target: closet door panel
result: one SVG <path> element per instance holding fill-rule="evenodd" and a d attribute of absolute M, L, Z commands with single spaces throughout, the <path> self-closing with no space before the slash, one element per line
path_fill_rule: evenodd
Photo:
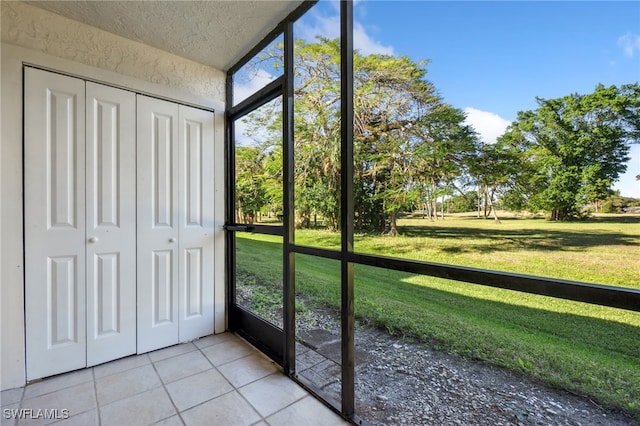
<path fill-rule="evenodd" d="M 179 271 L 178 248 L 179 227 L 178 206 L 178 176 L 179 106 L 175 104 L 139 95 L 137 101 L 137 206 L 137 260 L 138 264 L 137 281 L 138 354 L 178 343 L 179 311 L 179 292 L 178 283 Z"/>
<path fill-rule="evenodd" d="M 24 148 L 25 162 L 25 259 L 28 266 L 25 271 L 27 380 L 31 380 L 86 366 L 85 305 L 85 130 L 84 121 L 85 99 L 85 83 L 81 80 L 35 69 L 25 68 L 25 144 Z"/>
<path fill-rule="evenodd" d="M 213 333 L 214 327 L 214 308 L 213 283 L 214 251 L 213 247 L 214 199 L 214 162 L 213 113 L 184 106 L 180 106 L 179 127 L 180 132 L 179 175 L 180 192 L 179 205 L 179 236 L 180 316 L 179 333 L 180 341 L 189 341 Z"/>
<path fill-rule="evenodd" d="M 126 356 L 136 352 L 136 171 L 136 131 L 135 112 L 136 98 L 134 93 L 93 83 L 86 82 L 86 211 L 87 241 L 87 362 L 89 366 Z"/>

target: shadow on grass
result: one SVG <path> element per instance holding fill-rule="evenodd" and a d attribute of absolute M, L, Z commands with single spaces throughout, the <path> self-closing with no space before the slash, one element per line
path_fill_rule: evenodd
<path fill-rule="evenodd" d="M 425 284 L 421 285 L 411 282 L 417 275 L 361 265 L 356 265 L 356 299 L 361 298 L 378 300 L 381 305 L 385 305 L 385 299 L 393 299 L 405 305 L 407 310 L 403 315 L 418 318 L 422 315 L 431 316 L 430 312 L 444 314 L 443 318 L 451 316 L 489 325 L 494 324 L 502 328 L 511 329 L 515 333 L 538 333 L 572 343 L 590 351 L 595 350 L 608 354 L 616 353 L 640 362 L 640 353 L 637 346 L 640 336 L 640 327 L 615 321 L 587 316 L 582 314 L 589 306 L 583 303 L 554 299 L 559 304 L 570 307 L 575 311 L 571 313 L 556 312 L 535 307 L 523 306 L 512 301 L 519 299 L 519 295 L 536 299 L 542 304 L 547 300 L 554 302 L 552 298 L 535 295 L 525 295 L 514 291 L 493 289 L 488 287 L 462 283 L 419 275 Z M 470 293 L 478 287 L 483 287 L 488 292 L 500 292 L 506 294 L 511 294 L 512 300 L 498 301 L 485 299 L 429 287 L 429 282 L 452 286 L 452 291 L 460 291 L 460 287 L 468 286 Z M 609 310 L 613 313 L 622 311 L 614 308 L 599 307 L 596 309 Z M 417 329 L 436 329 L 432 326 L 422 327 L 418 325 Z M 415 315 L 416 310 L 422 314 Z"/>
<path fill-rule="evenodd" d="M 628 234 L 603 231 L 586 233 L 575 231 L 528 229 L 521 230 L 503 229 L 477 229 L 469 227 L 441 226 L 435 227 L 410 225 L 399 227 L 399 232 L 404 236 L 410 238 L 428 238 L 442 240 L 451 240 L 451 245 L 444 245 L 437 248 L 446 253 L 462 253 L 466 252 L 489 253 L 519 249 L 550 251 L 557 251 L 583 249 L 600 246 L 616 245 L 640 247 L 640 238 Z M 414 249 L 409 247 L 406 251 L 411 251 Z"/>
<path fill-rule="evenodd" d="M 537 332 L 557 337 L 592 350 L 597 348 L 604 353 L 617 353 L 640 360 L 637 343 L 640 339 L 640 327 L 613 321 L 581 315 L 587 304 L 535 295 L 529 295 L 541 301 L 548 300 L 564 305 L 573 305 L 574 313 L 562 313 L 514 304 L 507 300 L 503 302 L 492 301 L 429 287 L 429 281 L 442 285 L 451 285 L 452 289 L 459 292 L 461 287 L 467 286 L 471 290 L 482 286 L 417 275 L 362 265 L 356 265 L 355 274 L 356 296 L 374 302 L 370 313 L 356 303 L 356 309 L 362 315 L 372 315 L 371 320 L 377 321 L 390 300 L 404 306 L 405 312 L 397 312 L 398 316 L 419 318 L 416 313 L 442 312 L 467 318 L 476 318 L 482 321 L 528 332 Z M 296 292 L 308 292 L 309 296 L 323 303 L 334 304 L 340 300 L 340 269 L 338 261 L 307 255 L 296 255 Z M 282 277 L 275 278 L 269 271 L 281 270 L 281 244 L 239 238 L 236 246 L 241 253 L 251 253 L 253 262 L 243 262 L 243 271 L 267 283 L 273 281 L 277 287 L 282 288 Z M 487 292 L 502 292 L 517 300 L 522 293 L 506 290 L 484 287 Z M 422 277 L 426 285 L 409 283 L 414 277 Z M 621 311 L 613 308 L 600 308 L 610 309 L 614 312 Z"/>

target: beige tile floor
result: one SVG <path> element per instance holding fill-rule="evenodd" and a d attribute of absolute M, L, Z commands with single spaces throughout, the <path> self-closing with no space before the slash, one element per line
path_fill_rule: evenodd
<path fill-rule="evenodd" d="M 227 425 L 338 425 L 347 423 L 282 373 L 279 367 L 241 339 L 229 332 L 141 355 L 133 356 L 94 367 L 49 378 L 22 388 L 3 391 L 1 395 L 2 412 L 1 425 L 79 425 L 83 426 L 188 425 L 222 426 Z M 39 410 L 53 410 L 45 413 L 58 419 L 44 419 L 45 412 Z M 21 419 L 14 419 L 15 414 L 23 414 Z"/>

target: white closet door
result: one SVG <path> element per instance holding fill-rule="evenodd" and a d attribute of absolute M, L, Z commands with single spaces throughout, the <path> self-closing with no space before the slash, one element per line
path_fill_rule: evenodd
<path fill-rule="evenodd" d="M 136 352 L 136 171 L 136 135 L 135 108 L 136 98 L 134 93 L 88 82 L 86 86 L 86 191 L 87 319 L 87 365 L 91 366 L 132 354 Z"/>
<path fill-rule="evenodd" d="M 26 344 L 27 380 L 34 379 L 84 367 L 86 363 L 85 270 L 85 84 L 82 80 L 28 68 L 25 71 L 25 206 L 26 306 Z"/>
<path fill-rule="evenodd" d="M 137 220 L 137 280 L 138 354 L 178 343 L 179 306 L 178 301 L 178 238 L 179 234 L 178 203 L 178 105 L 144 96 L 137 96 L 137 185 L 138 197 Z"/>
<path fill-rule="evenodd" d="M 179 338 L 181 342 L 189 341 L 213 333 L 214 321 L 213 291 L 214 273 L 213 225 L 214 221 L 214 172 L 213 168 L 214 160 L 213 113 L 180 105 L 179 112 L 180 141 L 179 146 L 180 203 L 179 212 L 179 255 L 180 305 Z"/>

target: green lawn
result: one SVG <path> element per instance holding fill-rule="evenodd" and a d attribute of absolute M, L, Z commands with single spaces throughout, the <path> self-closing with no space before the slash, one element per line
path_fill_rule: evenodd
<path fill-rule="evenodd" d="M 522 372 L 554 386 L 587 396 L 602 405 L 625 410 L 640 419 L 640 313 L 568 301 L 364 266 L 355 265 L 355 310 L 359 320 L 387 330 L 391 333 L 427 342 L 431 345 L 465 358 L 476 359 Z M 407 218 L 400 222 L 402 236 L 396 238 L 362 235 L 356 238 L 356 250 L 371 253 L 607 284 L 640 288 L 640 218 L 597 218 L 585 222 L 557 223 L 531 219 L 509 219 L 500 224 L 468 217 L 458 217 L 436 222 Z M 264 288 L 281 288 L 281 238 L 254 234 L 238 234 L 239 277 L 252 277 Z M 296 257 L 296 289 L 308 305 L 317 304 L 336 307 L 339 300 L 339 262 L 303 255 Z M 297 243 L 325 247 L 337 247 L 339 235 L 316 230 L 296 231 Z"/>
<path fill-rule="evenodd" d="M 544 219 L 520 219 L 512 217 L 501 218 L 502 224 L 497 224 L 492 220 L 478 219 L 473 215 L 459 215 L 436 221 L 424 219 L 399 219 L 400 236 L 393 238 L 376 235 L 355 235 L 355 247 L 356 251 L 404 258 L 556 278 L 618 286 L 640 288 L 640 215 L 608 215 L 577 222 L 551 222 Z M 340 234 L 316 230 L 297 230 L 296 235 L 296 244 L 339 249 L 340 245 Z"/>

